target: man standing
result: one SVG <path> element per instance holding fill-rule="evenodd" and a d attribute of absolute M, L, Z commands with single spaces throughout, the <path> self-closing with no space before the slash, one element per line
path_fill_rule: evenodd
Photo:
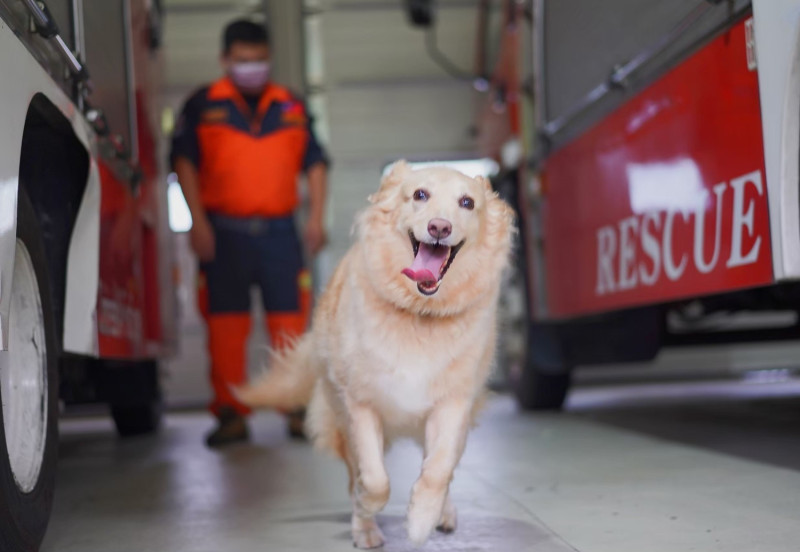
<path fill-rule="evenodd" d="M 200 261 L 200 309 L 207 321 L 212 384 L 214 396 L 210 409 L 220 424 L 206 439 L 211 448 L 249 438 L 245 418 L 249 411 L 232 396 L 230 388 L 246 380 L 246 343 L 250 326 L 250 286 L 260 286 L 272 347 L 280 348 L 305 330 L 309 316 L 311 285 L 309 274 L 303 267 L 302 247 L 296 234 L 293 215 L 299 203 L 297 183 L 301 171 L 306 173 L 310 206 L 304 236 L 307 252 L 314 256 L 327 242 L 323 222 L 328 159 L 313 133 L 311 120 L 303 103 L 284 88 L 270 81 L 270 42 L 266 27 L 247 20 L 236 20 L 224 29 L 222 61 L 225 76 L 191 96 L 184 107 L 173 138 L 171 160 L 192 216 L 191 245 Z"/>

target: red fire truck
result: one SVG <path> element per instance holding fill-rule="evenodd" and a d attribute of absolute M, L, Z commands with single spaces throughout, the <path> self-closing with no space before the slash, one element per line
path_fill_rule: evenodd
<path fill-rule="evenodd" d="M 57 418 L 61 405 L 91 401 L 107 401 L 120 434 L 154 430 L 160 417 L 157 360 L 169 352 L 174 341 L 174 304 L 165 190 L 160 184 L 157 144 L 157 112 L 153 99 L 158 77 L 159 5 L 152 0 L 0 0 L 0 395 L 0 550 L 37 550 L 47 525 L 54 489 L 57 454 Z"/>
<path fill-rule="evenodd" d="M 501 39 L 493 44 L 497 56 L 489 98 L 478 119 L 483 152 L 505 160 L 497 185 L 510 189 L 519 211 L 522 228 L 520 264 L 527 301 L 527 353 L 515 376 L 518 401 L 526 408 L 561 408 L 570 384 L 570 371 L 574 366 L 653 359 L 663 346 L 705 344 L 799 338 L 800 262 L 800 0 L 539 0 L 482 2 L 484 22 L 501 6 Z M 779 310 L 770 326 L 758 316 Z M 503 156 L 521 144 L 526 156 Z"/>

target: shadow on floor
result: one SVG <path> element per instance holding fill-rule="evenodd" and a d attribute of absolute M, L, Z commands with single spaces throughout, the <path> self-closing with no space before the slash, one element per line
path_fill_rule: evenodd
<path fill-rule="evenodd" d="M 796 382 L 759 386 L 738 382 L 717 382 L 653 384 L 580 389 L 576 390 L 570 400 L 568 415 L 588 419 L 610 426 L 750 460 L 800 471 L 800 387 Z"/>
<path fill-rule="evenodd" d="M 520 552 L 525 551 L 548 552 L 575 552 L 575 549 L 566 543 L 544 525 L 506 518 L 496 517 L 480 517 L 464 516 L 459 519 L 458 529 L 451 534 L 434 533 L 423 549 L 427 552 L 445 551 L 452 552 Z M 389 515 L 378 515 L 378 521 L 386 539 L 386 544 L 380 549 L 384 552 L 410 552 L 418 550 L 407 540 L 404 517 Z M 282 520 L 285 523 L 305 523 L 316 522 L 333 523 L 349 527 L 350 517 L 348 513 L 338 513 L 313 516 L 300 516 Z M 346 529 L 336 536 L 336 540 L 351 542 L 351 532 Z"/>

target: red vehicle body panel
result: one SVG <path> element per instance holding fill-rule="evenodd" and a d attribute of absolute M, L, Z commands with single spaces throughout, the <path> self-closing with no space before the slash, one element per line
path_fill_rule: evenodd
<path fill-rule="evenodd" d="M 748 65 L 745 20 L 708 44 L 584 134 L 548 157 L 542 172 L 548 318 L 564 318 L 768 284 L 773 281 L 763 143 L 757 72 Z"/>
<path fill-rule="evenodd" d="M 101 185 L 100 250 L 99 284 L 97 309 L 98 321 L 98 342 L 100 357 L 114 357 L 131 358 L 142 354 L 144 296 L 142 272 L 142 235 L 137 203 L 127 183 L 119 180 L 105 163 L 98 161 Z"/>
<path fill-rule="evenodd" d="M 120 358 L 127 359 L 159 356 L 164 353 L 165 341 L 161 307 L 162 291 L 159 278 L 159 264 L 172 261 L 161 256 L 158 240 L 159 208 L 158 202 L 167 200 L 160 195 L 159 180 L 158 146 L 151 99 L 154 92 L 153 82 L 149 82 L 148 67 L 150 56 L 146 2 L 135 2 L 130 5 L 132 17 L 133 56 L 136 70 L 135 107 L 138 158 L 141 175 L 140 186 L 135 196 L 129 183 L 119 178 L 108 164 L 98 158 L 98 165 L 101 184 L 99 289 L 97 307 L 99 356 L 107 358 Z"/>

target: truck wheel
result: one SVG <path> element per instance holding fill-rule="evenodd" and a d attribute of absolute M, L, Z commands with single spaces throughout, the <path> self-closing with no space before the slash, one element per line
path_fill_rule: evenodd
<path fill-rule="evenodd" d="M 503 286 L 498 308 L 500 324 L 497 356 L 499 369 L 489 383 L 490 387 L 499 390 L 510 386 L 515 393 L 520 407 L 526 410 L 562 409 L 571 380 L 569 367 L 559 329 L 555 325 L 535 322 L 527 307 L 531 302 L 531 276 L 529 272 L 529 260 L 525 254 L 529 249 L 526 242 L 531 238 L 523 227 L 519 235 L 519 254 Z M 492 181 L 493 185 L 503 199 L 513 206 L 519 220 L 523 221 L 520 214 L 530 208 L 520 193 L 520 171 L 513 170 Z"/>
<path fill-rule="evenodd" d="M 524 410 L 559 410 L 563 407 L 571 381 L 571 372 L 553 374 L 543 373 L 528 361 L 514 387 L 518 403 Z"/>
<path fill-rule="evenodd" d="M 26 195 L 20 190 L 18 202 L 17 235 L 11 289 L 8 335 L 8 352 L 0 352 L 0 394 L 3 400 L 0 415 L 0 548 L 14 552 L 38 550 L 48 525 L 54 492 L 57 458 L 57 416 L 58 412 L 57 353 L 55 330 L 44 246 L 35 213 Z"/>
<path fill-rule="evenodd" d="M 152 432 L 158 429 L 162 415 L 162 404 L 158 373 L 158 363 L 154 360 L 133 361 L 123 360 L 103 360 L 101 364 L 98 383 L 101 397 L 110 404 L 111 414 L 119 435 L 123 437 L 138 435 Z"/>
<path fill-rule="evenodd" d="M 556 325 L 529 321 L 526 357 L 524 364 L 514 375 L 514 389 L 519 405 L 526 410 L 557 410 L 562 408 L 571 382 L 571 366 L 567 358 L 563 329 Z"/>
<path fill-rule="evenodd" d="M 111 412 L 117 431 L 120 436 L 125 437 L 146 434 L 156 431 L 160 425 L 162 410 L 160 403 L 153 402 L 139 405 L 111 405 Z"/>

